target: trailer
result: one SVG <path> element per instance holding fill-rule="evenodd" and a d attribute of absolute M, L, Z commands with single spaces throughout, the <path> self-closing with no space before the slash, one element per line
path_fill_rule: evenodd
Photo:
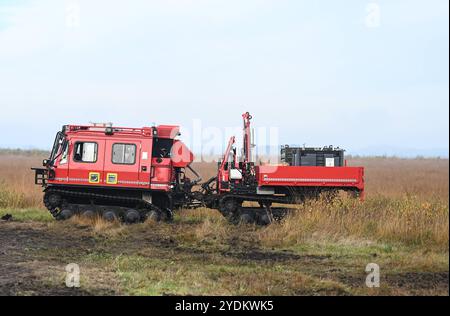
<path fill-rule="evenodd" d="M 217 209 L 232 222 L 240 222 L 266 224 L 283 217 L 289 209 L 282 207 L 272 207 L 273 203 L 284 204 L 298 204 L 312 198 L 318 198 L 323 195 L 330 199 L 336 195 L 338 191 L 347 191 L 353 196 L 364 200 L 364 167 L 348 167 L 343 155 L 343 150 L 330 147 L 319 149 L 310 148 L 306 149 L 296 148 L 295 153 L 286 146 L 280 151 L 285 164 L 257 166 L 252 160 L 251 125 L 252 116 L 248 112 L 243 114 L 243 156 L 239 159 L 235 146 L 235 137 L 231 137 L 224 155 L 219 165 L 217 176 L 210 179 L 202 186 L 204 202 L 208 207 Z M 312 155 L 316 157 L 313 164 L 310 157 L 308 165 L 301 165 L 301 153 Z M 260 207 L 245 207 L 244 202 L 256 202 Z M 322 160 L 316 156 L 322 156 Z"/>

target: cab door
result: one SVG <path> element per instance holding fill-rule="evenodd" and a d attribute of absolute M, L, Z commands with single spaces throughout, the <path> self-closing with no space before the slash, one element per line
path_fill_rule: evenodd
<path fill-rule="evenodd" d="M 69 161 L 70 167 L 68 173 L 68 181 L 70 184 L 99 186 L 103 185 L 104 174 L 103 171 L 104 167 L 103 163 L 104 163 L 103 155 L 105 148 L 105 140 L 92 140 L 88 138 L 77 138 L 71 140 L 69 155 Z"/>
<path fill-rule="evenodd" d="M 107 140 L 106 145 L 104 169 L 104 183 L 106 186 L 117 187 L 131 187 L 133 188 L 142 187 L 139 176 L 139 171 L 141 152 L 141 141 L 117 140 Z"/>
<path fill-rule="evenodd" d="M 152 140 L 144 139 L 141 144 L 141 154 L 139 174 L 139 179 L 142 187 L 145 188 L 150 188 L 152 174 L 153 170 L 152 165 Z"/>

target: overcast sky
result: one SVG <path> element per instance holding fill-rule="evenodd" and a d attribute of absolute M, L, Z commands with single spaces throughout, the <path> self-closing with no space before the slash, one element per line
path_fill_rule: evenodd
<path fill-rule="evenodd" d="M 203 126 L 228 127 L 242 124 L 240 114 L 245 111 L 253 112 L 255 126 L 278 126 L 280 143 L 316 145 L 334 144 L 346 148 L 351 152 L 402 150 L 420 149 L 426 152 L 448 153 L 449 113 L 449 0 L 348 0 L 344 1 L 230 0 L 164 0 L 158 1 L 70 0 L 0 0 L 0 147 L 47 148 L 51 146 L 55 132 L 66 123 L 110 122 L 123 126 L 148 126 L 152 124 L 179 124 L 192 129 L 193 119 L 200 119 Z"/>

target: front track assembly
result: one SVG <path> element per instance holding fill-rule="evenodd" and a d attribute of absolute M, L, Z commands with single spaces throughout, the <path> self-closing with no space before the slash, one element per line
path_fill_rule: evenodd
<path fill-rule="evenodd" d="M 170 221 L 173 219 L 173 213 L 171 209 L 167 208 L 161 208 L 147 201 L 140 198 L 116 195 L 111 195 L 68 190 L 50 187 L 45 191 L 44 198 L 44 204 L 54 218 L 58 220 L 65 220 L 75 215 L 80 215 L 91 218 L 97 216 L 109 221 L 119 220 L 126 223 L 135 223 L 144 221 L 147 219 Z M 76 203 L 81 200 L 84 203 Z"/>

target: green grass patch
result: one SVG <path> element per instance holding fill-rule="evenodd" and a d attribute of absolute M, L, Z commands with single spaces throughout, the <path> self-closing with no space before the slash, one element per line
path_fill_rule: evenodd
<path fill-rule="evenodd" d="M 0 209 L 0 217 L 1 217 L 7 214 L 11 214 L 13 216 L 12 221 L 18 221 L 22 222 L 27 221 L 50 222 L 54 221 L 54 219 L 48 211 L 44 209 L 34 208 L 28 208 L 24 209 Z"/>
<path fill-rule="evenodd" d="M 343 285 L 327 280 L 311 277 L 293 269 L 274 269 L 270 266 L 264 265 L 251 265 L 235 263 L 230 265 L 224 264 L 211 264 L 203 262 L 150 258 L 133 255 L 131 256 L 119 256 L 114 262 L 117 274 L 120 280 L 124 292 L 131 295 L 162 295 L 166 294 L 191 295 L 288 295 L 305 293 L 309 292 L 342 294 L 348 291 Z"/>

